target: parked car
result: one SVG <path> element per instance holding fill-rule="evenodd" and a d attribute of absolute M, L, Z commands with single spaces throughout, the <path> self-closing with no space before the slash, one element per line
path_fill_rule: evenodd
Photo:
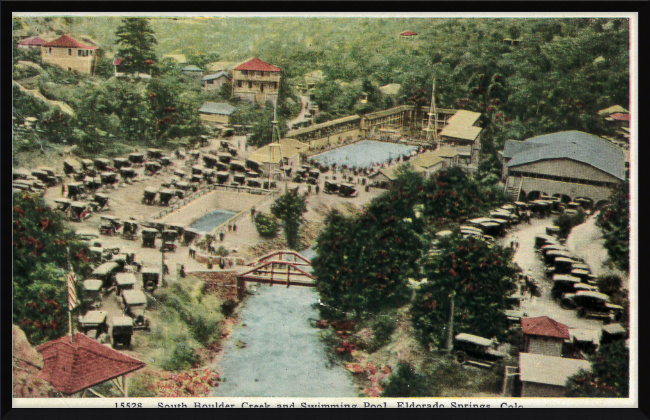
<path fill-rule="evenodd" d="M 125 314 L 134 319 L 134 329 L 136 330 L 141 329 L 148 330 L 150 326 L 150 322 L 145 315 L 147 306 L 147 296 L 140 290 L 126 290 L 122 292 L 121 298 L 121 302 Z"/>
<path fill-rule="evenodd" d="M 134 328 L 133 318 L 126 316 L 122 316 L 120 317 L 114 317 L 112 320 L 112 329 L 111 333 L 112 337 L 112 344 L 114 348 L 118 346 L 131 347 L 131 340 Z"/>
<path fill-rule="evenodd" d="M 482 337 L 470 334 L 460 333 L 454 337 L 454 347 L 453 352 L 455 361 L 462 365 L 467 363 L 482 367 L 492 367 L 496 362 L 505 358 L 506 354 L 496 350 L 496 343 L 492 340 L 487 339 Z"/>

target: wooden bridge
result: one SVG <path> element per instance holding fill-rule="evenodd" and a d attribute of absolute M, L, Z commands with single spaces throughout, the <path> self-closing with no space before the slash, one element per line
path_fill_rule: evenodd
<path fill-rule="evenodd" d="M 311 271 L 311 262 L 304 257 L 293 251 L 285 250 L 281 250 L 266 255 L 248 264 L 251 268 L 237 276 L 237 287 L 238 299 L 242 300 L 244 296 L 246 288 L 246 282 L 264 283 L 272 285 L 275 284 L 286 285 L 288 289 L 291 285 L 297 286 L 316 287 L 314 276 L 308 271 Z"/>

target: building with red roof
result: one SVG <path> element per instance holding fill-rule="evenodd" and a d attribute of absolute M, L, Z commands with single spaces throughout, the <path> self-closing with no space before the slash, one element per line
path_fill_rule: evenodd
<path fill-rule="evenodd" d="M 70 71 L 75 71 L 85 74 L 92 74 L 92 66 L 94 59 L 94 52 L 98 47 L 81 43 L 66 33 L 65 34 L 55 40 L 42 44 L 41 49 L 43 62 L 56 65 Z"/>
<path fill-rule="evenodd" d="M 33 48 L 40 47 L 47 43 L 48 42 L 38 36 L 31 36 L 26 38 L 25 38 L 18 42 L 18 45 L 17 43 L 18 48 Z"/>
<path fill-rule="evenodd" d="M 122 388 L 125 398 L 127 393 L 125 375 L 145 367 L 145 363 L 121 353 L 88 337 L 81 333 L 75 333 L 73 343 L 68 335 L 48 342 L 35 348 L 43 357 L 43 367 L 39 376 L 50 384 L 58 391 L 66 395 L 71 395 L 107 381 L 122 377 Z"/>
<path fill-rule="evenodd" d="M 569 327 L 554 320 L 546 316 L 529 318 L 523 318 L 521 322 L 525 340 L 524 347 L 524 352 L 528 353 L 552 356 L 561 357 L 564 341 L 570 339 L 569 331 Z"/>
<path fill-rule="evenodd" d="M 233 69 L 233 95 L 253 102 L 264 104 L 271 101 L 274 105 L 277 101 L 279 85 L 282 71 L 281 69 L 263 61 L 258 58 L 253 58 L 240 64 Z"/>
<path fill-rule="evenodd" d="M 610 118 L 617 121 L 624 121 L 629 123 L 631 118 L 630 114 L 628 113 L 616 113 L 612 114 L 608 117 Z"/>

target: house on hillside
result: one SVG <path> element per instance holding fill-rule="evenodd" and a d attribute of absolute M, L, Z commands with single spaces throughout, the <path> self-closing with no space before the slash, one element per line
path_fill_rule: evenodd
<path fill-rule="evenodd" d="M 531 354 L 523 352 L 519 354 L 519 379 L 521 386 L 521 397 L 554 397 L 558 398 L 563 397 L 566 391 L 566 383 L 569 377 L 573 376 L 581 370 L 587 371 L 591 371 L 591 363 L 585 360 L 571 359 L 541 354 Z"/>
<path fill-rule="evenodd" d="M 626 180 L 625 165 L 625 156 L 622 149 L 608 141 L 596 136 L 578 131 L 566 131 L 533 137 L 524 141 L 506 141 L 503 153 L 503 172 L 506 185 L 506 191 L 513 199 L 518 199 L 520 195 L 524 195 L 530 200 L 537 199 L 541 193 L 566 195 L 572 199 L 583 197 L 591 198 L 596 204 L 608 200 L 614 188 Z"/>
<path fill-rule="evenodd" d="M 224 71 L 218 71 L 220 72 L 203 76 L 202 80 L 206 91 L 211 90 L 218 91 L 225 84 L 229 83 L 230 77 L 228 73 Z"/>
<path fill-rule="evenodd" d="M 25 38 L 18 42 L 17 45 L 18 48 L 26 49 L 33 48 L 39 48 L 43 46 L 43 45 L 47 43 L 48 42 L 38 36 L 31 36 L 26 38 Z"/>
<path fill-rule="evenodd" d="M 59 66 L 69 71 L 76 71 L 83 74 L 92 74 L 94 57 L 94 53 L 97 49 L 97 46 L 86 45 L 79 42 L 68 34 L 65 34 L 53 41 L 45 43 L 41 47 L 41 53 L 43 62 Z"/>
<path fill-rule="evenodd" d="M 182 68 L 181 71 L 183 74 L 191 76 L 195 78 L 200 79 L 203 77 L 203 70 L 200 68 L 194 65 L 187 65 Z"/>
<path fill-rule="evenodd" d="M 480 113 L 464 110 L 459 110 L 447 120 L 447 125 L 440 131 L 439 136 L 441 146 L 449 146 L 455 148 L 458 152 L 463 163 L 470 165 L 478 163 L 478 157 L 481 146 L 479 137 L 482 130 L 478 125 L 481 114 Z"/>
<path fill-rule="evenodd" d="M 237 66 L 233 69 L 233 95 L 249 101 L 264 104 L 267 102 L 272 102 L 274 107 L 277 102 L 280 81 L 282 70 L 257 58 L 253 58 Z"/>
<path fill-rule="evenodd" d="M 415 172 L 420 173 L 427 177 L 443 169 L 459 165 L 459 153 L 451 147 L 444 147 L 431 152 L 427 152 L 420 154 L 408 161 L 406 161 L 397 166 L 382 169 L 369 177 L 383 188 L 384 188 L 397 179 L 396 170 L 400 167 L 409 163 Z"/>
<path fill-rule="evenodd" d="M 219 127 L 222 127 L 230 124 L 230 117 L 236 112 L 237 108 L 227 103 L 223 103 L 205 102 L 198 111 L 201 121 L 206 124 Z"/>
<path fill-rule="evenodd" d="M 551 356 L 561 357 L 565 340 L 570 340 L 569 327 L 546 316 L 541 317 L 525 318 L 521 320 L 522 329 L 524 336 L 524 353 L 541 354 Z"/>

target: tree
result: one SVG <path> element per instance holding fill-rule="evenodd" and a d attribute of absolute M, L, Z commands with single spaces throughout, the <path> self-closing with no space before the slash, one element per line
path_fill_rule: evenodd
<path fill-rule="evenodd" d="M 605 241 L 604 245 L 608 252 L 609 257 L 612 263 L 622 270 L 629 271 L 629 260 L 630 256 L 629 252 L 629 232 L 630 228 L 629 223 L 629 184 L 626 182 L 619 187 L 611 196 L 611 203 L 601 210 L 596 221 L 597 226 L 602 230 Z"/>
<path fill-rule="evenodd" d="M 454 333 L 468 333 L 490 338 L 494 337 L 503 338 L 507 329 L 506 320 L 501 311 L 507 308 L 506 297 L 516 288 L 514 279 L 519 270 L 512 260 L 513 253 L 510 249 L 489 245 L 485 240 L 474 238 L 462 238 L 458 233 L 450 237 L 441 240 L 437 246 L 439 252 L 429 255 L 424 264 L 424 271 L 427 281 L 420 285 L 412 302 L 411 311 L 413 325 L 419 340 L 425 347 L 443 348 L 446 340 L 446 328 L 450 315 L 452 294 L 454 298 Z"/>
<path fill-rule="evenodd" d="M 511 39 L 515 40 L 519 38 L 521 34 L 521 31 L 519 27 L 512 25 L 514 26 L 510 26 L 508 30 L 508 33 Z"/>
<path fill-rule="evenodd" d="M 254 219 L 254 223 L 257 230 L 260 235 L 264 238 L 273 238 L 277 236 L 278 231 L 280 227 L 276 219 L 273 215 L 269 215 L 259 212 Z"/>
<path fill-rule="evenodd" d="M 152 64 L 156 61 L 156 57 L 153 48 L 157 42 L 155 37 L 154 32 L 146 18 L 123 18 L 120 25 L 115 33 L 117 39 L 116 43 L 119 47 L 116 56 L 124 60 L 122 65 L 125 73 L 146 72 Z"/>
<path fill-rule="evenodd" d="M 400 361 L 396 370 L 390 377 L 381 395 L 382 397 L 397 398 L 424 397 L 431 397 L 438 394 L 434 384 L 427 375 L 417 373 L 412 365 L 404 361 Z"/>
<path fill-rule="evenodd" d="M 68 248 L 71 263 L 79 282 L 92 271 L 89 263 L 87 246 L 77 240 L 74 231 L 66 228 L 60 215 L 49 208 L 41 198 L 36 198 L 28 193 L 23 192 L 14 194 L 13 222 L 13 323 L 21 327 L 32 345 L 36 345 L 65 335 L 68 331 L 67 314 L 68 297 L 66 280 L 68 272 Z M 76 296 L 81 299 L 81 289 Z"/>
<path fill-rule="evenodd" d="M 271 213 L 277 218 L 281 220 L 288 246 L 291 249 L 296 249 L 299 244 L 299 239 L 300 227 L 305 221 L 303 216 L 307 211 L 306 198 L 307 200 L 307 192 L 301 195 L 295 190 L 290 190 L 278 198 L 271 207 Z"/>
<path fill-rule="evenodd" d="M 582 370 L 577 374 L 569 378 L 567 382 L 567 391 L 565 395 L 568 397 L 593 398 L 627 398 L 629 395 L 629 378 L 630 374 L 629 365 L 629 350 L 624 341 L 621 340 L 606 344 L 600 347 L 593 362 L 591 372 L 586 372 Z"/>

